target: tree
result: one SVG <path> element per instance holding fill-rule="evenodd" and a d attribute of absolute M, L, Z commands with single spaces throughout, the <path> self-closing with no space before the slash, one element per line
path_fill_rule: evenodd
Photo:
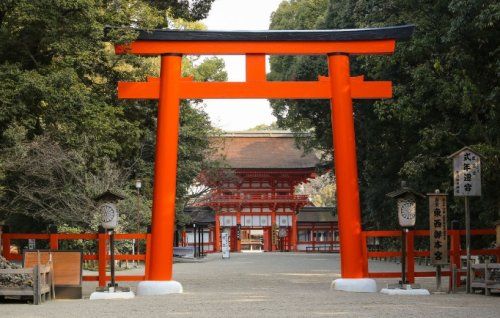
<path fill-rule="evenodd" d="M 452 189 L 451 164 L 445 157 L 465 145 L 471 145 L 486 156 L 483 173 L 483 195 L 481 200 L 474 200 L 473 226 L 491 226 L 500 211 L 500 199 L 497 194 L 500 188 L 499 173 L 500 138 L 498 120 L 498 48 L 500 7 L 493 1 L 442 0 L 423 3 L 405 0 L 377 1 L 330 1 L 324 18 L 320 12 L 303 19 L 305 12 L 311 12 L 310 0 L 299 0 L 282 4 L 273 17 L 270 28 L 276 29 L 316 27 L 326 29 L 384 26 L 411 23 L 416 24 L 416 31 L 411 41 L 398 43 L 395 55 L 386 57 L 372 56 L 350 58 L 352 75 L 363 74 L 369 79 L 392 80 L 394 85 L 394 99 L 383 101 L 355 103 L 355 114 L 363 219 L 367 227 L 390 227 L 395 225 L 394 204 L 383 196 L 398 187 L 401 179 L 405 179 L 415 188 L 424 192 L 439 188 L 451 194 Z M 331 127 L 328 103 L 321 101 L 278 101 L 271 103 L 280 126 L 296 131 L 312 129 L 315 137 L 308 145 L 317 148 L 331 150 Z M 326 74 L 326 59 L 313 57 L 280 57 L 271 60 L 271 79 L 288 79 L 315 80 L 315 76 Z M 450 219 L 462 219 L 463 213 L 459 199 L 450 201 Z M 424 228 L 428 227 L 427 213 L 422 202 L 417 225 Z"/>
<path fill-rule="evenodd" d="M 39 190 L 34 185 L 21 180 L 25 173 L 43 174 L 44 184 L 56 189 L 65 185 L 53 176 L 35 168 L 38 162 L 46 164 L 47 171 L 60 170 L 43 159 L 58 155 L 56 162 L 65 162 L 66 173 L 79 176 L 88 175 L 95 176 L 111 167 L 124 176 L 118 186 L 129 196 L 133 194 L 133 180 L 138 177 L 144 179 L 142 209 L 150 205 L 151 195 L 156 124 L 156 103 L 149 101 L 117 101 L 116 96 L 116 82 L 120 80 L 136 81 L 158 73 L 159 59 L 114 54 L 112 43 L 123 43 L 133 40 L 138 33 L 124 29 L 113 29 L 104 36 L 104 26 L 133 26 L 141 28 L 171 27 L 180 28 L 202 28 L 195 20 L 206 17 L 212 0 L 193 1 L 190 7 L 188 1 L 104 0 L 43 0 L 37 1 L 21 0 L 7 1 L 0 2 L 0 104 L 0 210 L 5 211 L 12 205 L 12 196 L 21 189 L 31 195 Z M 212 129 L 199 101 L 186 102 L 182 104 L 179 160 L 178 197 L 179 202 L 203 163 L 208 144 L 207 139 Z M 214 58 L 204 61 L 191 58 L 183 61 L 185 75 L 192 75 L 198 80 L 222 80 L 226 77 L 222 60 Z M 40 144 L 41 139 L 54 153 L 26 151 L 22 162 L 17 162 L 11 154 L 12 149 L 30 149 Z M 60 193 L 39 203 L 44 205 L 58 201 L 52 207 L 60 212 L 66 208 Z M 34 217 L 49 222 L 56 222 L 48 211 L 30 208 Z M 83 187 L 66 185 L 75 197 L 87 198 L 88 194 Z M 21 211 L 23 206 L 32 208 L 36 200 L 17 201 L 15 211 Z M 130 203 L 135 200 L 126 200 L 121 209 L 130 214 L 137 213 Z M 73 223 L 88 229 L 89 224 L 78 220 Z M 72 222 L 69 218 L 60 218 L 59 222 Z M 23 172 L 22 167 L 29 167 L 34 170 Z M 144 224 L 149 217 L 144 213 Z M 85 203 L 82 207 L 90 211 Z"/>
<path fill-rule="evenodd" d="M 310 178 L 305 183 L 299 184 L 296 190 L 296 194 L 305 194 L 309 196 L 309 200 L 313 203 L 314 206 L 321 207 L 336 207 L 336 186 L 335 179 L 333 175 L 330 171 L 314 178 Z"/>
<path fill-rule="evenodd" d="M 21 127 L 11 129 L 6 133 L 15 138 L 19 138 L 19 142 L 8 148 L 3 149 L 2 158 L 5 159 L 3 167 L 5 174 L 3 181 L 6 186 L 3 195 L 3 203 L 0 207 L 0 212 L 5 215 L 9 222 L 21 218 L 36 220 L 42 224 L 53 224 L 61 226 L 67 224 L 87 229 L 91 228 L 97 229 L 98 221 L 95 214 L 96 208 L 95 197 L 107 190 L 122 189 L 125 185 L 127 176 L 114 165 L 108 161 L 104 167 L 96 173 L 89 172 L 85 167 L 85 161 L 77 151 L 65 151 L 56 143 L 46 136 L 40 136 L 28 141 Z M 22 230 L 24 226 L 16 224 L 17 228 Z"/>
<path fill-rule="evenodd" d="M 298 140 L 300 144 L 308 150 L 316 148 L 325 152 L 331 150 L 332 139 L 330 134 L 324 133 L 332 130 L 329 121 L 323 119 L 329 117 L 329 107 L 328 101 L 320 100 L 270 100 L 273 113 L 277 118 L 277 125 L 282 128 L 286 128 L 298 134 L 309 130 L 312 138 Z M 307 29 L 323 29 L 324 19 L 328 4 L 328 0 L 294 0 L 287 2 L 282 2 L 277 11 L 272 14 L 271 19 L 270 29 L 280 30 Z M 270 80 L 289 80 L 306 81 L 317 80 L 317 75 L 327 75 L 326 58 L 322 56 L 270 56 L 271 71 L 268 75 Z"/>
<path fill-rule="evenodd" d="M 279 127 L 277 123 L 275 122 L 274 122 L 270 124 L 260 124 L 247 130 L 248 131 L 262 131 L 275 130 L 279 130 Z"/>

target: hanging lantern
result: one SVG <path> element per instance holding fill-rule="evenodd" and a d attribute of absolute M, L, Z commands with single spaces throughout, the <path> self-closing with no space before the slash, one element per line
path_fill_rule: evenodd
<path fill-rule="evenodd" d="M 398 198 L 397 201 L 398 217 L 399 225 L 402 227 L 414 227 L 416 220 L 416 200 L 415 196 L 411 194 L 406 195 Z"/>
<path fill-rule="evenodd" d="M 416 198 L 420 197 L 424 198 L 425 196 L 406 186 L 406 182 L 403 181 L 400 189 L 387 194 L 387 196 L 396 199 L 397 205 L 398 220 L 401 227 L 406 228 L 414 227 L 416 222 Z"/>

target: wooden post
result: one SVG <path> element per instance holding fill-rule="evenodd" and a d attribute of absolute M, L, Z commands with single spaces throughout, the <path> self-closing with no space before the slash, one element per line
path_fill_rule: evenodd
<path fill-rule="evenodd" d="M 437 292 L 441 292 L 442 278 L 441 280 L 442 276 L 441 265 L 436 265 L 436 290 Z M 451 280 L 451 277 L 450 278 Z"/>
<path fill-rule="evenodd" d="M 491 291 L 489 287 L 490 279 L 492 277 L 490 277 L 493 272 L 493 269 L 490 273 L 489 268 L 489 259 L 486 259 L 484 265 L 484 274 L 485 294 L 486 296 L 490 296 L 491 295 Z M 491 283 L 494 283 L 494 281 L 491 281 Z"/>
<path fill-rule="evenodd" d="M 273 239 L 275 236 L 274 230 L 276 225 L 276 212 L 275 208 L 273 208 L 271 214 L 271 251 L 276 251 L 276 245 L 278 244 L 277 240 Z"/>
<path fill-rule="evenodd" d="M 337 187 L 337 206 L 341 248 L 341 278 L 364 278 L 361 242 L 361 216 L 359 198 L 357 163 L 353 110 L 351 92 L 349 54 L 328 54 L 328 60 L 329 74 L 331 90 L 331 117 L 334 146 L 334 158 Z"/>
<path fill-rule="evenodd" d="M 58 234 L 52 233 L 50 233 L 49 236 L 49 245 L 51 250 L 58 250 L 59 248 L 58 241 L 59 243 Z"/>
<path fill-rule="evenodd" d="M 367 242 L 367 237 L 365 232 L 362 232 L 361 239 L 362 243 L 361 241 L 362 247 L 363 273 L 365 277 L 368 277 L 369 267 L 368 253 Z"/>
<path fill-rule="evenodd" d="M 455 281 L 456 284 L 457 285 L 453 287 L 460 287 L 461 285 L 461 277 L 460 273 L 461 267 L 461 260 L 460 255 L 461 257 L 460 235 L 460 230 L 456 229 L 457 230 L 450 230 L 449 232 L 451 240 L 450 244 L 451 246 L 451 255 L 450 257 L 452 265 L 456 265 L 455 266 L 457 273 Z"/>
<path fill-rule="evenodd" d="M 10 259 L 10 235 L 7 233 L 2 233 L 2 256 L 8 260 Z"/>
<path fill-rule="evenodd" d="M 150 259 L 151 255 L 151 234 L 147 232 L 146 241 L 145 262 L 145 279 L 148 280 L 149 280 L 150 265 L 151 263 Z"/>
<path fill-rule="evenodd" d="M 115 247 L 114 242 L 115 244 L 115 235 L 114 230 L 111 230 L 110 239 L 110 265 L 111 283 L 111 287 L 114 289 L 116 287 L 115 276 L 115 250 L 114 252 Z"/>
<path fill-rule="evenodd" d="M 98 234 L 98 276 L 99 286 L 101 287 L 105 287 L 106 283 L 106 276 L 107 254 L 107 234 L 104 232 Z"/>
<path fill-rule="evenodd" d="M 40 269 L 38 264 L 33 267 L 33 303 L 36 305 L 40 304 L 40 298 L 41 300 L 40 291 Z"/>
<path fill-rule="evenodd" d="M 471 293 L 471 250 L 470 245 L 471 247 L 470 226 L 470 212 L 469 205 L 468 196 L 464 196 L 465 206 L 465 211 L 466 233 L 466 257 L 467 261 L 466 268 L 467 271 L 466 276 L 466 293 Z"/>
<path fill-rule="evenodd" d="M 406 241 L 407 247 L 407 278 L 408 282 L 412 284 L 415 283 L 415 266 L 414 247 L 414 230 L 407 232 L 407 237 Z"/>
<path fill-rule="evenodd" d="M 263 227 L 263 240 L 264 248 L 263 246 L 264 251 L 268 251 L 270 250 L 269 245 L 270 240 L 269 231 L 269 227 L 265 227 L 264 229 Z"/>
<path fill-rule="evenodd" d="M 236 224 L 237 222 L 234 238 L 236 240 L 236 244 L 235 244 L 237 253 L 238 252 L 241 252 L 241 223 L 242 225 L 241 218 L 241 212 L 242 211 L 238 210 L 236 216 Z M 239 239 L 237 233 L 238 229 L 238 224 L 240 224 L 240 236 Z"/>
<path fill-rule="evenodd" d="M 255 82 L 253 81 L 261 82 L 266 82 L 265 58 L 265 54 L 246 54 L 246 82 Z"/>
<path fill-rule="evenodd" d="M 297 224 L 296 220 L 297 218 L 295 214 L 293 214 L 292 217 L 292 222 L 290 240 L 290 251 L 296 251 L 297 249 Z"/>
<path fill-rule="evenodd" d="M 194 258 L 197 258 L 197 229 L 196 224 L 193 224 L 192 231 L 193 229 L 193 254 Z"/>
<path fill-rule="evenodd" d="M 316 237 L 315 233 L 316 231 L 315 226 L 313 223 L 311 231 L 312 239 L 312 246 L 313 248 L 312 247 L 313 253 L 316 249 Z"/>
<path fill-rule="evenodd" d="M 330 252 L 333 252 L 334 248 L 333 249 L 334 239 L 334 231 L 333 224 L 334 223 L 330 224 L 330 231 L 331 235 L 330 244 L 330 249 L 329 247 Z M 366 241 L 363 246 L 362 244 L 362 248 L 364 246 L 366 249 Z"/>
<path fill-rule="evenodd" d="M 451 293 L 455 293 L 457 284 L 456 282 L 457 280 L 457 269 L 455 265 L 456 264 L 450 264 L 451 269 L 450 274 L 451 288 L 450 286 Z"/>
<path fill-rule="evenodd" d="M 197 254 L 200 259 L 201 256 L 201 243 L 202 245 L 201 239 L 201 235 L 202 227 L 200 226 L 198 227 L 197 228 L 197 243 L 198 241 L 197 248 Z"/>
<path fill-rule="evenodd" d="M 161 56 L 160 87 L 160 95 L 158 109 L 157 131 L 155 164 L 152 221 L 151 260 L 149 278 L 155 281 L 167 281 L 172 279 L 173 251 L 173 236 L 175 224 L 175 205 L 179 123 L 179 85 L 181 74 L 181 66 L 182 56 L 178 54 L 166 54 Z"/>
<path fill-rule="evenodd" d="M 402 286 L 408 283 L 406 275 L 407 271 L 406 264 L 406 254 L 407 244 L 406 240 L 407 234 L 406 236 L 408 229 L 403 227 L 402 232 L 402 241 L 401 264 L 402 278 L 400 284 Z"/>
<path fill-rule="evenodd" d="M 214 252 L 219 252 L 221 247 L 220 246 L 220 238 L 221 234 L 220 229 L 220 222 L 219 215 L 216 214 L 215 217 L 214 237 L 214 241 L 213 239 L 214 245 L 214 249 L 213 247 Z"/>

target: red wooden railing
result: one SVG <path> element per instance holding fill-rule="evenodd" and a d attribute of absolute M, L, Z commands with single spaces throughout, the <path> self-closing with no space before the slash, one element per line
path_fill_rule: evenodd
<path fill-rule="evenodd" d="M 307 245 L 305 250 L 306 252 L 313 251 L 311 252 L 317 251 L 321 251 L 338 253 L 340 250 L 340 242 L 338 241 L 330 241 L 332 240 L 324 241 L 316 241 L 312 240 L 314 241 L 299 241 L 298 240 L 297 245 Z"/>
<path fill-rule="evenodd" d="M 9 260 L 22 260 L 22 254 L 11 253 L 11 240 L 25 240 L 32 239 L 48 241 L 50 249 L 59 250 L 59 240 L 97 240 L 97 253 L 91 254 L 84 254 L 84 260 L 98 260 L 98 275 L 83 275 L 83 281 L 98 281 L 100 286 L 105 286 L 106 282 L 111 280 L 106 274 L 106 265 L 110 258 L 107 245 L 109 240 L 109 235 L 104 233 L 95 234 L 91 233 L 77 234 L 69 234 L 63 233 L 47 234 L 3 233 L 1 238 L 3 247 L 2 256 Z M 370 278 L 401 278 L 401 272 L 369 272 L 368 259 L 375 257 L 401 257 L 401 251 L 369 251 L 367 245 L 367 237 L 401 237 L 401 231 L 363 231 L 362 238 L 364 270 Z M 117 275 L 116 281 L 142 281 L 148 278 L 151 234 L 115 234 L 115 240 L 146 240 L 146 250 L 144 254 L 115 254 L 115 260 L 133 260 L 144 261 L 146 266 L 144 275 Z M 429 237 L 429 230 L 416 230 L 408 232 L 407 241 L 407 279 L 413 283 L 416 277 L 435 277 L 435 271 L 415 271 L 415 257 L 430 257 L 430 251 L 414 250 L 414 237 Z M 465 230 L 449 230 L 448 235 L 450 239 L 450 263 L 461 269 L 460 257 L 466 253 L 461 247 L 460 238 L 465 235 Z M 472 250 L 471 255 L 495 255 L 500 261 L 500 248 L 490 249 Z M 496 235 L 496 231 L 492 229 L 471 230 L 471 235 Z M 442 276 L 451 276 L 450 271 L 443 271 Z M 466 273 L 458 271 L 458 278 Z M 461 279 L 457 279 L 458 286 Z"/>
<path fill-rule="evenodd" d="M 369 251 L 367 245 L 367 237 L 401 237 L 401 231 L 362 231 L 363 260 L 365 273 L 372 278 L 401 278 L 401 272 L 369 272 L 368 263 L 368 259 L 372 257 L 380 258 L 383 257 L 401 257 L 401 251 Z M 435 277 L 436 271 L 415 271 L 415 257 L 429 257 L 431 253 L 427 250 L 414 250 L 414 243 L 415 237 L 429 237 L 429 230 L 415 230 L 408 232 L 407 241 L 407 255 L 406 259 L 407 269 L 407 280 L 414 284 L 416 277 Z M 461 269 L 461 263 L 460 256 L 466 255 L 465 249 L 462 249 L 460 237 L 465 235 L 465 230 L 448 230 L 448 235 L 450 239 L 450 249 L 449 253 L 451 265 L 455 265 L 457 269 Z M 500 260 L 500 248 L 494 249 L 471 250 L 471 255 L 492 255 L 497 257 L 497 260 Z M 495 229 L 479 229 L 471 231 L 471 235 L 496 235 Z M 460 276 L 467 274 L 462 271 L 457 271 L 457 286 L 460 286 Z M 443 271 L 442 276 L 451 276 L 451 271 Z"/>
<path fill-rule="evenodd" d="M 6 233 L 2 233 L 2 256 L 9 260 L 22 260 L 22 254 L 15 253 L 11 253 L 11 240 L 26 240 L 30 239 L 43 240 L 48 240 L 50 250 L 59 250 L 59 241 L 66 240 L 93 240 L 97 241 L 97 252 L 92 254 L 83 254 L 83 261 L 92 260 L 98 260 L 98 275 L 83 275 L 83 281 L 98 281 L 100 286 L 105 286 L 106 282 L 111 280 L 110 276 L 106 276 L 106 267 L 110 257 L 108 250 L 109 235 L 104 233 L 97 233 L 69 234 L 65 233 L 47 234 Z M 149 257 L 151 234 L 136 233 L 132 234 L 115 234 L 115 240 L 146 240 L 146 249 L 145 254 L 115 254 L 115 260 L 129 260 L 144 261 L 146 266 L 144 275 L 116 275 L 116 281 L 139 281 L 146 280 L 148 276 L 148 257 Z"/>
<path fill-rule="evenodd" d="M 307 201 L 309 196 L 305 195 L 284 195 L 262 194 L 238 194 L 230 195 L 220 194 L 216 194 L 210 197 L 210 201 L 214 203 L 237 202 L 270 202 L 284 202 Z"/>

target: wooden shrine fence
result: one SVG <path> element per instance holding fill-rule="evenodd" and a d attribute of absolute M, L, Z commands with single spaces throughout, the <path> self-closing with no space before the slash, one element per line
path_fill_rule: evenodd
<path fill-rule="evenodd" d="M 364 269 L 370 278 L 401 278 L 401 271 L 393 272 L 370 272 L 368 262 L 369 258 L 388 258 L 401 257 L 401 251 L 369 251 L 367 243 L 367 238 L 397 238 L 401 236 L 401 230 L 391 230 L 387 231 L 362 231 L 362 242 Z M 430 252 L 427 250 L 415 250 L 414 242 L 416 237 L 429 237 L 429 230 L 414 230 L 408 232 L 407 239 L 407 255 L 406 259 L 407 269 L 407 278 L 409 282 L 414 283 L 416 277 L 436 277 L 436 271 L 415 271 L 415 257 L 430 257 Z M 448 230 L 450 246 L 449 255 L 451 265 L 455 265 L 457 269 L 457 286 L 460 286 L 460 277 L 466 275 L 465 271 L 461 271 L 461 256 L 466 254 L 465 248 L 462 250 L 461 237 L 465 235 L 465 230 Z M 498 262 L 500 259 L 500 248 L 493 248 L 491 249 L 483 249 L 471 250 L 471 255 L 496 256 Z M 475 236 L 484 235 L 496 235 L 496 229 L 477 229 L 471 231 L 471 235 Z M 451 272 L 449 271 L 442 271 L 442 276 L 451 276 Z"/>
<path fill-rule="evenodd" d="M 105 286 L 107 281 L 110 281 L 110 276 L 106 275 L 106 267 L 110 257 L 108 251 L 109 235 L 104 233 L 69 234 L 65 233 L 45 234 L 11 233 L 3 233 L 1 238 L 2 242 L 2 256 L 9 260 L 22 260 L 22 253 L 11 253 L 12 240 L 26 240 L 31 239 L 48 241 L 48 245 L 51 250 L 59 250 L 59 241 L 70 240 L 79 240 L 96 241 L 96 253 L 84 254 L 84 261 L 98 261 L 98 268 L 97 275 L 83 275 L 83 281 L 97 281 L 100 286 Z M 367 244 L 367 238 L 398 238 L 402 235 L 400 230 L 391 230 L 387 231 L 362 231 L 362 245 L 364 269 L 370 278 L 401 278 L 401 272 L 370 272 L 368 262 L 369 258 L 380 258 L 401 257 L 401 251 L 370 251 Z M 116 281 L 140 281 L 147 280 L 149 271 L 149 261 L 151 241 L 151 234 L 115 234 L 116 241 L 125 240 L 145 240 L 146 245 L 145 254 L 118 254 L 114 256 L 117 261 L 130 260 L 145 261 L 145 275 L 116 275 Z M 415 271 L 415 257 L 429 257 L 431 253 L 427 250 L 414 250 L 415 237 L 429 237 L 429 230 L 415 230 L 409 232 L 407 238 L 407 279 L 413 283 L 417 277 L 432 277 L 436 275 L 435 271 Z M 461 237 L 466 235 L 464 230 L 448 230 L 450 241 L 450 263 L 461 269 L 461 256 L 465 254 L 465 249 L 462 250 Z M 500 248 L 480 249 L 470 251 L 472 255 L 495 256 L 500 261 Z M 477 229 L 471 231 L 472 236 L 487 235 L 496 236 L 496 229 Z M 450 276 L 451 271 L 443 271 L 442 276 Z M 458 277 L 466 275 L 464 271 L 458 271 Z M 457 279 L 458 286 L 461 279 Z"/>
<path fill-rule="evenodd" d="M 106 274 L 106 267 L 110 259 L 108 250 L 109 234 L 103 233 L 87 233 L 79 234 L 65 233 L 43 234 L 13 233 L 2 233 L 2 256 L 9 260 L 16 260 L 21 261 L 23 257 L 22 253 L 11 253 L 11 246 L 12 240 L 27 240 L 31 239 L 48 241 L 49 250 L 59 250 L 59 242 L 64 241 L 77 240 L 96 241 L 96 253 L 84 254 L 83 261 L 98 261 L 98 266 L 97 275 L 83 275 L 83 281 L 95 281 L 99 282 L 99 286 L 105 286 L 107 281 L 111 280 L 110 276 Z M 151 234 L 145 234 L 141 233 L 137 234 L 132 233 L 130 234 L 115 234 L 115 241 L 132 240 L 145 240 L 146 244 L 145 254 L 115 254 L 115 260 L 119 261 L 130 260 L 145 261 L 145 275 L 120 275 L 119 272 L 116 276 L 116 281 L 143 281 L 147 279 L 149 271 L 149 262 Z"/>

